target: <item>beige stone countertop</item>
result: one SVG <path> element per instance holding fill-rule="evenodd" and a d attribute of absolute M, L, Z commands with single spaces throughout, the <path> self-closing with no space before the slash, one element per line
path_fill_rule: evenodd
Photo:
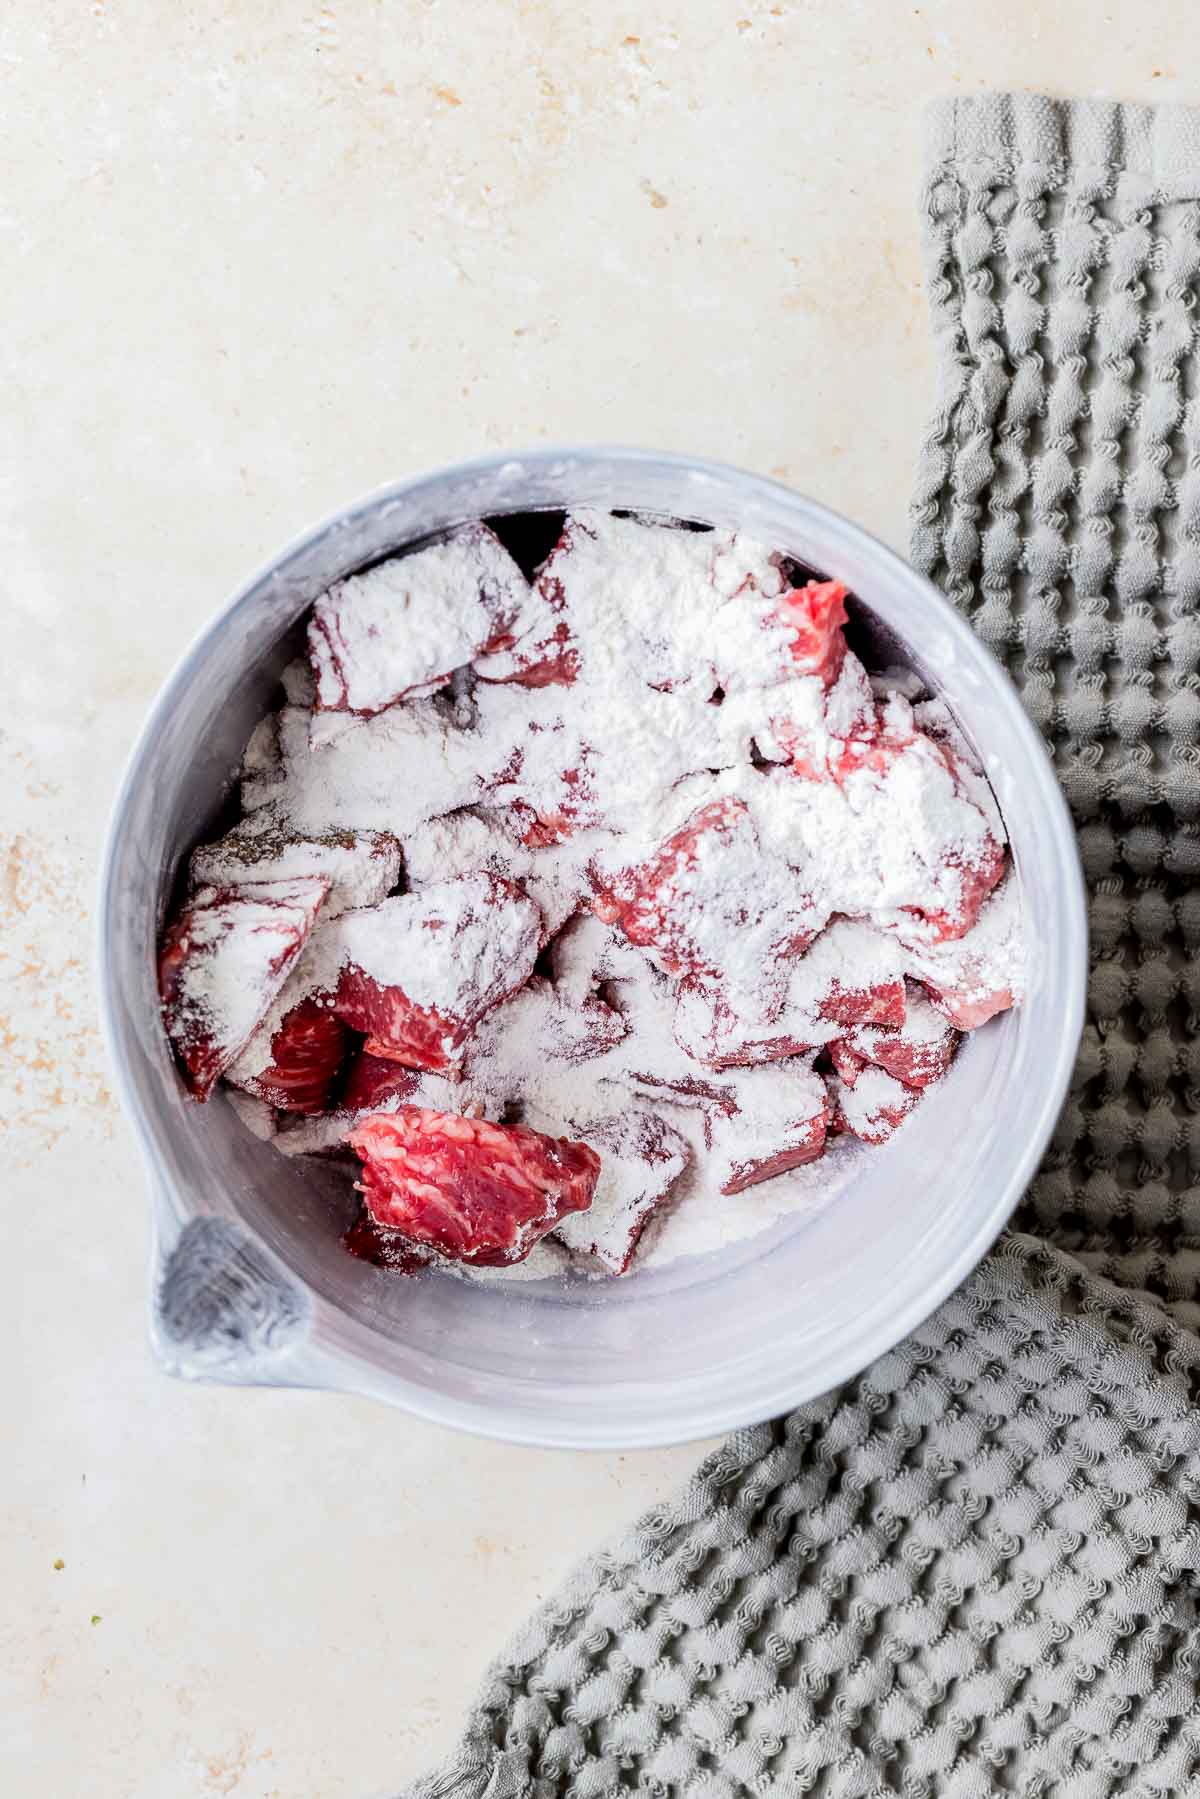
<path fill-rule="evenodd" d="M 6 1295 L 0 1314 L 0 1792 L 22 1799 L 341 1799 L 385 1791 L 445 1749 L 488 1655 L 580 1553 L 687 1473 L 696 1449 L 584 1457 L 477 1442 L 346 1397 L 179 1386 L 150 1364 L 144 1322 L 147 1223 L 139 1158 L 112 1096 L 94 1012 L 90 913 L 105 816 L 123 758 L 162 677 L 217 604 L 285 539 L 380 482 L 498 447 L 603 439 L 698 453 L 771 473 L 843 509 L 902 547 L 909 473 L 931 386 L 915 212 L 921 104 L 930 96 L 1006 85 L 1138 99 L 1192 99 L 1183 52 L 1195 24 L 1191 0 L 940 0 L 616 1 L 488 0 L 8 0 L 0 40 L 0 234 L 5 262 L 0 475 L 0 1155 Z"/>

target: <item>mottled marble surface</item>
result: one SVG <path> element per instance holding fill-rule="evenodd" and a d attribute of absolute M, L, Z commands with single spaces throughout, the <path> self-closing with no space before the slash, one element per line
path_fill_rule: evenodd
<path fill-rule="evenodd" d="M 173 0 L 10 0 L 0 41 L 0 231 L 6 269 L 0 419 L 0 600 L 5 674 L 0 736 L 0 1214 L 9 1289 L 0 1317 L 0 1790 L 30 1799 L 337 1799 L 384 1790 L 441 1751 L 490 1651 L 581 1551 L 686 1473 L 694 1449 L 583 1458 L 477 1443 L 345 1398 L 179 1387 L 155 1373 L 143 1342 L 145 1216 L 138 1160 L 111 1093 L 91 997 L 91 910 L 105 815 L 123 756 L 159 681 L 223 595 L 297 530 L 381 481 L 493 447 L 615 439 L 720 457 L 774 474 L 853 514 L 901 547 L 909 471 L 930 388 L 914 207 L 922 100 L 1004 84 L 1139 99 L 1197 98 L 1181 59 L 1194 8 L 1179 2 L 823 0 L 473 6 L 424 0 L 234 0 L 220 8 Z"/>

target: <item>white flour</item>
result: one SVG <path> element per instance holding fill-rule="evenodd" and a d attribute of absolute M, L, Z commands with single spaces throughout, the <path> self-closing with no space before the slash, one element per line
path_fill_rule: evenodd
<path fill-rule="evenodd" d="M 519 892 L 509 890 L 491 874 L 477 872 L 428 886 L 419 893 L 391 898 L 372 908 L 343 915 L 339 931 L 342 958 L 385 986 L 399 986 L 413 1003 L 456 1019 L 473 1011 L 477 994 L 507 991 L 531 974 L 540 942 L 540 917 L 534 904 Z"/>
<path fill-rule="evenodd" d="M 905 669 L 869 677 L 852 653 L 797 662 L 780 558 L 727 532 L 691 532 L 588 512 L 576 516 L 533 587 L 483 526 L 339 584 L 315 609 L 310 634 L 316 681 L 302 662 L 285 671 L 286 705 L 255 731 L 242 766 L 246 824 L 195 859 L 196 879 L 259 868 L 324 872 L 334 883 L 325 914 L 234 1073 L 261 1071 L 285 1012 L 306 995 L 331 995 L 347 964 L 453 1018 L 515 968 L 528 974 L 538 942 L 550 938 L 550 972 L 486 1014 L 467 1044 L 460 1078 L 423 1074 L 404 1103 L 515 1119 L 556 1136 L 595 1133 L 605 1167 L 594 1215 L 580 1214 L 562 1234 L 614 1272 L 640 1228 L 639 1266 L 712 1249 L 840 1190 L 865 1152 L 843 1140 L 820 1160 L 723 1195 L 773 1157 L 820 1152 L 830 1092 L 846 1122 L 871 1137 L 915 1104 L 907 1087 L 870 1060 L 912 993 L 910 1052 L 930 1070 L 947 1053 L 945 1014 L 965 1024 L 1021 995 L 1023 973 L 1016 882 L 1008 876 L 967 935 L 949 941 L 997 875 L 1005 838 L 992 796 L 946 709 Z M 344 1116 L 284 1120 L 279 1144 L 288 1154 L 336 1149 L 349 1123 Z M 523 885 L 526 911 L 480 905 L 482 888 L 497 877 Z M 860 1053 L 841 1080 L 814 1069 L 814 1052 L 842 1041 Z M 641 1154 L 656 1118 L 663 1205 Z M 388 898 L 396 839 L 403 845 L 407 895 Z M 534 1268 L 560 1267 L 562 1247 L 547 1245 Z M 942 1013 L 904 983 L 925 981 Z M 479 678 L 445 680 L 470 659 Z"/>

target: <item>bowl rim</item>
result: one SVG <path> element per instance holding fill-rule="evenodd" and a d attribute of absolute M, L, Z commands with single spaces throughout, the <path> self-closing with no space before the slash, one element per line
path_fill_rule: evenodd
<path fill-rule="evenodd" d="M 1077 949 L 1064 972 L 1063 1027 L 1047 1054 L 1041 1093 L 1023 1120 L 1023 1144 L 1007 1179 L 979 1211 L 962 1245 L 921 1289 L 843 1350 L 825 1355 L 815 1383 L 802 1364 L 783 1369 L 753 1402 L 700 1404 L 680 1423 L 580 1435 L 571 1428 L 538 1429 L 521 1420 L 501 1421 L 485 1407 L 368 1367 L 346 1343 L 346 1316 L 321 1295 L 312 1292 L 313 1375 L 278 1375 L 286 1384 L 320 1386 L 379 1399 L 422 1418 L 485 1438 L 536 1447 L 606 1450 L 663 1447 L 718 1435 L 780 1415 L 856 1376 L 915 1331 L 972 1272 L 997 1239 L 1043 1157 L 1068 1089 L 1084 1024 L 1088 970 L 1087 898 L 1074 823 L 1043 737 L 1028 714 L 1007 672 L 962 616 L 929 579 L 863 526 L 786 484 L 721 461 L 603 442 L 506 451 L 454 462 L 382 485 L 301 532 L 255 570 L 194 634 L 160 687 L 130 748 L 113 801 L 100 868 L 96 936 L 100 1023 L 118 1096 L 131 1123 L 157 1202 L 181 1220 L 193 1214 L 182 1198 L 169 1191 L 142 1096 L 132 1079 L 124 1048 L 109 947 L 115 930 L 115 873 L 131 804 L 164 721 L 169 718 L 205 647 L 243 607 L 253 605 L 262 587 L 334 532 L 347 531 L 382 508 L 453 480 L 499 473 L 509 465 L 547 469 L 558 463 L 598 458 L 633 469 L 650 464 L 694 478 L 701 503 L 704 482 L 737 482 L 744 491 L 803 508 L 829 534 L 852 543 L 901 582 L 921 590 L 923 601 L 972 665 L 986 669 L 993 702 L 1003 711 L 1007 726 L 1044 760 L 1047 777 L 1039 792 L 1055 841 L 1063 853 L 1062 922 L 1065 939 Z M 303 1279 L 288 1267 L 287 1278 L 300 1285 Z"/>

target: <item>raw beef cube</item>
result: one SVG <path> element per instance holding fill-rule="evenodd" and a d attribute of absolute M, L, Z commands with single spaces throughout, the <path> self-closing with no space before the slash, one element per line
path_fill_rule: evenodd
<path fill-rule="evenodd" d="M 516 844 L 496 812 L 480 809 L 465 809 L 423 825 L 404 841 L 405 870 L 410 889 L 418 891 L 432 883 L 470 872 L 484 871 L 514 881 L 537 905 L 543 917 L 544 934 L 548 940 L 585 904 L 589 886 L 579 869 L 577 859 L 554 846 L 537 850 Z"/>
<path fill-rule="evenodd" d="M 784 1134 L 780 1147 L 772 1153 L 761 1156 L 729 1154 L 728 1159 L 729 1175 L 720 1188 L 723 1193 L 734 1194 L 819 1159 L 824 1152 L 827 1130 L 826 1116 L 798 1120 L 792 1129 Z"/>
<path fill-rule="evenodd" d="M 527 686 L 574 683 L 586 658 L 589 631 L 598 656 L 619 660 L 638 681 L 668 690 L 680 661 L 688 660 L 669 624 L 675 613 L 699 612 L 710 595 L 709 552 L 690 533 L 665 531 L 633 519 L 584 509 L 568 518 L 559 541 L 534 579 L 528 618 L 516 632 L 514 644 L 503 655 L 476 660 L 476 671 L 487 681 L 518 681 Z M 637 603 L 646 591 L 654 594 L 653 606 Z M 681 589 L 691 606 L 680 608 Z"/>
<path fill-rule="evenodd" d="M 692 1059 L 716 1070 L 782 1061 L 800 1055 L 820 1046 L 835 1028 L 803 1015 L 794 1019 L 764 1018 L 762 1008 L 752 1001 L 744 1010 L 717 984 L 688 979 L 681 983 L 674 1025 L 674 1041 Z"/>
<path fill-rule="evenodd" d="M 559 541 L 534 580 L 535 624 L 517 639 L 522 662 L 570 681 L 578 670 L 622 668 L 630 684 L 630 707 L 637 709 L 639 689 L 665 694 L 691 692 L 704 704 L 718 686 L 714 657 L 731 634 L 725 613 L 748 592 L 778 594 L 783 584 L 777 562 L 764 550 L 729 533 L 693 528 L 679 522 L 585 509 L 570 515 Z M 511 664 L 502 662 L 496 670 L 479 661 L 476 668 L 487 678 L 510 674 Z M 786 658 L 787 635 L 778 627 Z"/>
<path fill-rule="evenodd" d="M 630 978 L 644 980 L 647 985 L 661 980 L 625 936 L 589 910 L 572 917 L 554 937 L 549 951 L 551 973 L 556 987 L 577 1001 L 595 992 L 602 983 Z"/>
<path fill-rule="evenodd" d="M 879 742 L 879 713 L 866 671 L 856 656 L 847 650 L 835 679 L 827 688 L 818 677 L 798 675 L 769 694 L 769 716 L 767 732 L 756 731 L 756 739 L 769 759 L 790 761 L 793 774 L 814 781 L 840 781 L 870 758 Z"/>
<path fill-rule="evenodd" d="M 664 973 L 721 979 L 733 965 L 752 971 L 767 991 L 779 983 L 781 964 L 804 951 L 825 919 L 792 870 L 764 853 L 746 804 L 733 796 L 713 801 L 693 813 L 647 862 L 607 874 L 597 868 L 592 874 L 597 893 L 592 907 L 603 921 L 619 925 L 631 942 L 644 948 Z"/>
<path fill-rule="evenodd" d="M 737 897 L 760 849 L 746 806 L 736 799 L 720 799 L 700 808 L 662 845 L 650 861 L 606 875 L 597 870 L 593 909 L 602 922 L 619 926 L 631 943 L 652 951 L 655 964 L 668 974 L 718 975 L 727 947 L 726 941 L 709 942 L 723 925 L 726 935 L 735 927 L 735 909 L 745 903 Z"/>
<path fill-rule="evenodd" d="M 653 1213 L 667 1200 L 690 1160 L 689 1144 L 671 1125 L 649 1111 L 631 1110 L 582 1128 L 579 1136 L 601 1154 L 600 1172 L 591 1206 L 564 1219 L 556 1228 L 555 1237 L 572 1251 L 590 1257 L 613 1276 L 626 1273 L 642 1234 Z"/>
<path fill-rule="evenodd" d="M 590 887 L 578 856 L 569 846 L 548 845 L 544 848 L 528 849 L 523 855 L 515 846 L 509 850 L 510 877 L 537 905 L 542 916 L 544 945 L 549 943 L 567 922 L 587 906 L 590 898 Z"/>
<path fill-rule="evenodd" d="M 818 676 L 825 687 L 831 687 L 837 678 L 846 650 L 843 628 L 847 622 L 845 602 L 849 592 L 841 582 L 808 580 L 802 587 L 789 590 L 775 600 L 775 609 L 789 633 L 791 658 L 798 673 Z"/>
<path fill-rule="evenodd" d="M 475 1032 L 465 1052 L 465 1066 L 472 1081 L 486 1085 L 492 1073 L 508 1082 L 509 1096 L 515 1097 L 523 1072 L 556 1064 L 573 1067 L 606 1054 L 626 1039 L 629 1027 L 620 1012 L 593 994 L 577 1000 L 536 975 L 517 992 L 490 1011 Z"/>
<path fill-rule="evenodd" d="M 821 1019 L 842 1025 L 873 1024 L 899 1026 L 906 1016 L 907 992 L 899 967 L 902 957 L 891 943 L 859 920 L 838 920 L 794 969 L 788 1005 L 814 1011 Z"/>
<path fill-rule="evenodd" d="M 570 1213 L 585 1210 L 593 1200 L 601 1159 L 587 1144 L 549 1137 L 520 1125 L 506 1126 L 457 1114 L 402 1107 L 394 1113 L 368 1115 L 351 1131 L 348 1141 L 362 1161 L 361 1189 L 370 1215 L 378 1223 L 401 1232 L 409 1241 L 450 1259 L 483 1266 L 498 1266 L 521 1261 L 537 1241 Z"/>
<path fill-rule="evenodd" d="M 910 702 L 896 692 L 879 708 L 880 724 L 876 740 L 861 760 L 846 756 L 838 779 L 864 793 L 873 783 L 887 789 L 889 801 L 898 808 L 919 804 L 927 819 L 941 820 L 941 837 L 930 852 L 935 859 L 929 896 L 901 908 L 893 927 L 902 941 L 930 942 L 959 937 L 972 927 L 986 898 L 1001 881 L 1007 864 L 1004 830 L 989 787 L 979 772 L 959 755 L 946 735 L 935 738 L 918 729 Z"/>
<path fill-rule="evenodd" d="M 390 1102 L 404 1101 L 415 1094 L 421 1084 L 422 1076 L 417 1070 L 406 1067 L 392 1059 L 378 1057 L 361 1050 L 350 1066 L 340 1100 L 339 1109 L 352 1115 L 382 1109 Z"/>
<path fill-rule="evenodd" d="M 920 1090 L 907 1087 L 881 1068 L 867 1064 L 859 1069 L 852 1082 L 836 1074 L 830 1079 L 830 1091 L 835 1117 L 835 1128 L 850 1133 L 867 1144 L 880 1145 L 887 1141 L 921 1099 Z"/>
<path fill-rule="evenodd" d="M 519 695 L 504 686 L 479 690 L 478 729 L 490 752 L 479 769 L 478 788 L 488 807 L 494 809 L 514 843 L 531 848 L 542 848 L 563 843 L 583 829 L 610 822 L 597 809 L 593 749 L 580 735 L 578 720 L 569 723 L 553 694 Z M 507 757 L 501 761 L 499 750 L 508 747 Z"/>
<path fill-rule="evenodd" d="M 820 1158 L 825 1148 L 828 1118 L 828 1098 L 824 1082 L 812 1068 L 812 1058 L 802 1057 L 789 1062 L 739 1072 L 734 1081 L 736 1111 L 732 1117 L 714 1120 L 712 1154 L 723 1194 L 733 1194 Z"/>
<path fill-rule="evenodd" d="M 335 999 L 337 1013 L 351 1028 L 368 1034 L 367 1052 L 423 1069 L 446 1069 L 460 1061 L 465 1041 L 486 1012 L 520 987 L 533 971 L 542 938 L 541 918 L 534 903 L 514 885 L 489 874 L 479 873 L 428 886 L 420 892 L 392 898 L 377 906 L 345 915 L 340 922 L 343 962 Z"/>
<path fill-rule="evenodd" d="M 270 791 L 279 813 L 300 836 L 317 837 L 331 830 L 375 830 L 403 838 L 422 822 L 478 800 L 482 775 L 491 766 L 501 766 L 512 749 L 511 741 L 486 742 L 473 733 L 455 729 L 437 701 L 417 699 L 369 717 L 283 708 L 278 720 L 284 775 L 281 787 Z M 339 726 L 339 735 L 324 739 L 320 730 L 329 723 Z"/>
<path fill-rule="evenodd" d="M 527 688 L 573 684 L 579 671 L 579 649 L 573 633 L 571 613 L 562 572 L 564 558 L 568 557 L 576 530 L 568 520 L 557 545 L 523 595 L 521 605 L 501 639 L 481 651 L 472 661 L 478 679 L 490 683 L 514 683 Z"/>
<path fill-rule="evenodd" d="M 296 963 L 242 1051 L 225 1071 L 225 1079 L 237 1088 L 270 1101 L 279 1110 L 316 1116 L 331 1102 L 350 1044 L 350 1032 L 332 1009 L 342 958 L 341 917 L 328 918 L 324 908 Z"/>
<path fill-rule="evenodd" d="M 210 884 L 239 886 L 246 882 L 314 875 L 328 876 L 331 886 L 321 917 L 327 920 L 351 907 L 372 906 L 385 897 L 399 882 L 402 864 L 399 842 L 388 833 L 331 829 L 309 838 L 296 832 L 271 809 L 260 809 L 216 842 L 193 850 L 188 868 L 192 887 Z"/>
<path fill-rule="evenodd" d="M 464 1085 L 485 1115 L 508 1121 L 520 1121 L 554 1134 L 565 1127 L 572 1127 L 583 1105 L 583 1117 L 592 1115 L 588 1085 L 574 1072 L 586 1063 L 601 1064 L 627 1037 L 628 1024 L 621 1014 L 594 994 L 577 1000 L 536 975 L 518 992 L 486 1015 L 465 1048 L 461 1074 Z M 457 1095 L 449 1103 L 459 1110 L 468 1110 Z M 595 1084 L 604 1079 L 603 1066 L 593 1070 Z"/>
<path fill-rule="evenodd" d="M 903 1024 L 859 1024 L 847 1039 L 849 1048 L 858 1056 L 878 1066 L 909 1087 L 922 1088 L 941 1078 L 949 1068 L 959 1041 L 959 1033 L 933 1005 L 921 990 L 913 984 L 909 989 Z"/>
<path fill-rule="evenodd" d="M 822 694 L 835 683 L 846 649 L 844 636 L 846 588 L 841 583 L 811 581 L 796 588 L 786 584 L 775 570 L 765 578 L 750 579 L 718 609 L 713 626 L 715 667 L 722 689 L 731 693 L 774 689 L 813 681 L 814 695 L 804 705 L 820 708 Z M 782 695 L 770 694 L 772 709 L 782 707 Z"/>
<path fill-rule="evenodd" d="M 528 601 L 528 582 L 489 527 L 478 523 L 467 525 L 425 549 L 388 560 L 337 583 L 315 602 L 307 631 L 318 709 L 375 714 L 403 699 L 433 693 L 472 658 L 506 642 Z"/>
<path fill-rule="evenodd" d="M 675 1040 L 688 1055 L 710 1067 L 719 1068 L 778 1061 L 830 1043 L 844 1032 L 844 1026 L 865 1023 L 897 1025 L 904 1019 L 906 998 L 899 950 L 895 943 L 859 921 L 837 920 L 788 965 L 786 991 L 781 1005 L 773 994 L 765 1006 L 760 994 L 743 994 L 717 983 L 689 980 L 682 982 L 674 1027 Z"/>
<path fill-rule="evenodd" d="M 977 1029 L 994 1017 L 1014 1007 L 1018 1002 L 1018 997 L 1011 986 L 1000 986 L 983 989 L 980 984 L 973 982 L 965 988 L 954 986 L 941 990 L 930 980 L 928 984 L 932 998 L 959 1030 L 969 1032 Z"/>
<path fill-rule="evenodd" d="M 228 1081 L 282 1111 L 316 1116 L 326 1110 L 338 1079 L 350 1040 L 347 1028 L 332 1010 L 329 1000 L 310 995 L 291 1007 L 260 1047 L 256 1039 L 269 1028 L 265 1020 L 241 1055 L 225 1072 Z"/>
<path fill-rule="evenodd" d="M 537 850 L 559 847 L 571 841 L 581 831 L 592 829 L 605 823 L 597 806 L 590 748 L 565 735 L 556 747 L 554 760 L 541 763 L 521 749 L 503 771 L 486 785 L 486 798 L 496 810 L 515 848 Z M 538 732 L 531 726 L 531 740 Z"/>
<path fill-rule="evenodd" d="M 934 1003 L 959 1030 L 971 1031 L 1020 1001 L 1024 991 L 1025 961 L 1020 894 L 1015 874 L 1010 871 L 982 907 L 974 925 L 959 938 L 926 944 L 905 944 L 902 954 L 907 971 L 924 985 Z"/>
<path fill-rule="evenodd" d="M 835 771 L 867 751 L 878 737 L 880 714 L 866 669 L 857 656 L 847 650 L 835 679 L 824 695 L 823 728 L 833 750 L 826 758 Z"/>
<path fill-rule="evenodd" d="M 834 1071 L 844 1083 L 852 1086 L 862 1070 L 867 1064 L 867 1058 L 857 1052 L 851 1045 L 849 1040 L 844 1038 L 834 1041 L 829 1047 L 829 1055 Z M 829 1129 L 835 1129 L 832 1121 Z"/>
<path fill-rule="evenodd" d="M 628 1098 L 648 1100 L 656 1113 L 666 1106 L 700 1114 L 705 1142 L 710 1144 L 714 1119 L 733 1117 L 738 1107 L 732 1083 L 703 1078 L 671 1044 L 671 1026 L 676 1004 L 674 983 L 657 971 L 621 935 L 606 928 L 592 914 L 573 922 L 552 952 L 552 968 L 558 977 L 556 988 L 575 1004 L 590 992 L 620 1013 L 627 1033 L 621 1053 L 613 1065 L 596 1069 L 597 1079 Z"/>
<path fill-rule="evenodd" d="M 1007 861 L 1005 846 L 994 840 L 981 847 L 977 860 L 953 851 L 944 859 L 944 872 L 957 877 L 958 891 L 944 908 L 929 906 L 914 908 L 914 914 L 921 923 L 929 927 L 935 941 L 959 938 L 967 932 L 976 921 L 984 901 L 1003 877 Z"/>
<path fill-rule="evenodd" d="M 777 776 L 756 776 L 757 787 L 743 780 L 739 785 L 768 852 L 793 864 L 801 880 L 835 898 L 839 912 L 868 919 L 893 932 L 904 944 L 927 944 L 966 932 L 1006 867 L 1003 831 L 992 803 L 982 804 L 974 775 L 955 764 L 944 746 L 916 733 L 901 743 L 888 730 L 855 765 L 821 778 L 781 782 Z M 890 706 L 907 705 L 896 695 Z"/>
<path fill-rule="evenodd" d="M 705 1146 L 710 1150 L 724 1123 L 736 1117 L 738 1110 L 737 1094 L 731 1085 L 708 1081 L 686 1074 L 659 1075 L 648 1072 L 631 1071 L 622 1076 L 621 1084 L 634 1096 L 700 1113 L 702 1121 Z"/>
<path fill-rule="evenodd" d="M 239 888 L 204 888 L 194 895 L 163 936 L 158 971 L 165 1026 L 195 1097 L 206 1100 L 216 1081 L 242 1051 L 298 960 L 330 886 L 326 877 L 251 883 Z"/>

